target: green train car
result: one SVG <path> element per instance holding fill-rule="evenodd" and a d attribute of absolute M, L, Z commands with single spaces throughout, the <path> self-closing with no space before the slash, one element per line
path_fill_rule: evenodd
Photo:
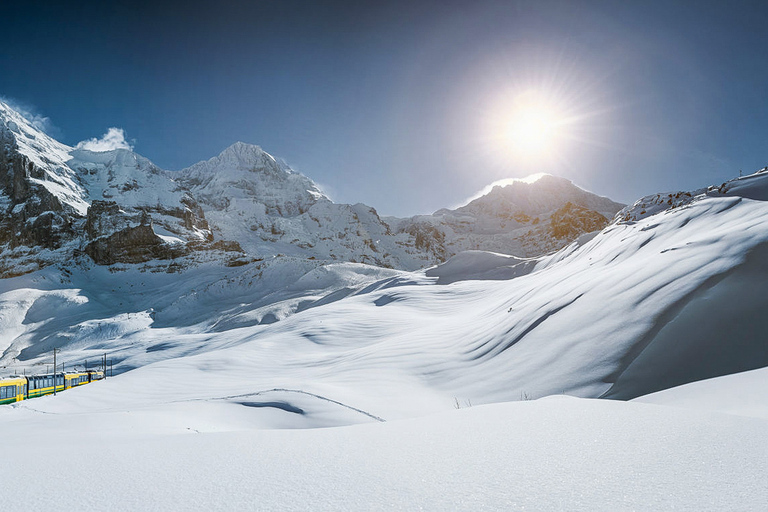
<path fill-rule="evenodd" d="M 83 385 L 104 378 L 104 371 L 89 370 L 82 372 L 49 374 L 29 376 L 14 376 L 7 378 L 0 378 L 0 404 L 14 403 L 23 400 L 37 397 L 62 391 Z"/>

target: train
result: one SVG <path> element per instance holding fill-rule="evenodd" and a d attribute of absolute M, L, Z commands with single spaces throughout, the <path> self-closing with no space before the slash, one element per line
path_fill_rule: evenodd
<path fill-rule="evenodd" d="M 28 376 L 13 376 L 5 378 L 0 378 L 0 405 L 14 403 L 19 401 L 42 396 L 84 385 L 105 378 L 104 371 L 87 370 L 82 372 L 59 373 Z"/>

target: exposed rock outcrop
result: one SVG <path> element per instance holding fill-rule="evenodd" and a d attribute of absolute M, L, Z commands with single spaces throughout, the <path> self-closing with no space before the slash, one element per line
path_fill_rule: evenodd
<path fill-rule="evenodd" d="M 123 229 L 108 236 L 97 239 L 86 245 L 85 251 L 97 264 L 110 265 L 117 263 L 142 263 L 157 259 L 162 260 L 176 258 L 187 254 L 188 250 L 184 244 L 167 244 L 153 231 L 151 223 Z"/>

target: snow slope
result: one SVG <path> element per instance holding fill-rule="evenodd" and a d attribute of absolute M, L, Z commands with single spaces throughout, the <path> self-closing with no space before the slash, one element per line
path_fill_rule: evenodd
<path fill-rule="evenodd" d="M 243 393 L 275 388 L 298 389 L 343 400 L 352 386 L 364 407 L 380 417 L 406 417 L 421 409 L 438 410 L 456 398 L 478 404 L 565 393 L 585 397 L 631 398 L 679 384 L 768 365 L 763 338 L 766 270 L 762 262 L 768 234 L 764 220 L 768 206 L 762 194 L 768 175 L 763 173 L 733 182 L 731 190 L 699 194 L 684 207 L 668 209 L 636 222 L 619 222 L 548 257 L 526 261 L 480 252 L 468 253 L 424 274 L 375 269 L 364 265 L 335 267 L 302 258 L 280 257 L 229 268 L 211 263 L 169 275 L 167 269 L 132 265 L 117 273 L 87 265 L 59 283 L 54 273 L 4 280 L 0 300 L 7 304 L 5 326 L 13 336 L 0 363 L 11 369 L 46 361 L 51 347 L 60 346 L 67 361 L 84 361 L 109 351 L 119 371 L 140 368 L 130 373 L 142 377 L 149 362 L 187 367 L 190 382 L 203 377 L 191 369 L 214 365 L 242 378 Z M 45 300 L 66 302 L 69 314 L 45 318 L 35 311 L 49 310 L 31 301 L 42 289 Z M 29 299 L 20 305 L 18 298 L 21 288 Z"/>
<path fill-rule="evenodd" d="M 633 400 L 639 402 L 707 411 L 713 411 L 735 415 L 760 418 L 768 420 L 768 367 L 754 370 L 691 383 L 639 397 Z"/>
<path fill-rule="evenodd" d="M 266 421 L 285 426 L 295 414 L 270 406 L 271 398 L 250 397 L 251 406 L 200 401 L 153 407 L 138 401 L 127 407 L 105 400 L 97 411 L 83 412 L 78 405 L 109 396 L 99 388 L 118 388 L 118 378 L 19 406 L 0 409 L 0 429 L 15 442 L 3 447 L 4 459 L 14 463 L 0 465 L 0 480 L 15 490 L 2 498 L 8 510 L 43 509 L 70 502 L 85 510 L 233 510 L 535 510 L 683 510 L 762 510 L 768 497 L 768 455 L 765 442 L 766 420 L 637 403 L 554 397 L 535 401 L 499 404 L 447 411 L 414 419 L 320 429 L 257 429 Z M 87 474 L 48 469 L 72 465 L 87 465 Z"/>

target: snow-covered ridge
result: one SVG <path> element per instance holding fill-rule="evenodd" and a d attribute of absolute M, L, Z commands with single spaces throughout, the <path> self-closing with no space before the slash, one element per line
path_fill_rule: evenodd
<path fill-rule="evenodd" d="M 529 178 L 508 180 L 503 185 L 496 185 L 485 194 L 456 209 L 456 212 L 471 212 L 475 213 L 485 211 L 496 215 L 503 214 L 512 214 L 518 211 L 522 211 L 529 215 L 538 215 L 553 211 L 568 202 L 593 210 L 607 217 L 611 218 L 622 205 L 611 200 L 588 192 L 575 185 L 568 179 L 544 173 L 540 173 Z M 436 214 L 447 211 L 443 209 Z"/>
<path fill-rule="evenodd" d="M 283 255 L 322 261 L 364 263 L 382 267 L 413 270 L 440 263 L 463 250 L 485 250 L 531 257 L 558 250 L 585 231 L 600 230 L 620 205 L 581 190 L 567 180 L 542 174 L 537 180 L 518 180 L 505 187 L 494 187 L 490 193 L 455 211 L 442 210 L 434 215 L 402 219 L 381 219 L 373 207 L 333 203 L 311 179 L 295 171 L 257 146 L 237 142 L 214 157 L 178 172 L 163 171 L 145 158 L 125 148 L 97 152 L 64 146 L 37 130 L 19 114 L 3 104 L 2 116 L 8 141 L 5 162 L 0 167 L 6 177 L 0 181 L 0 208 L 9 213 L 3 220 L 10 251 L 0 252 L 0 275 L 13 275 L 59 261 L 69 261 L 78 249 L 96 258 L 97 263 L 117 262 L 123 257 L 107 249 L 110 243 L 149 245 L 125 261 L 135 261 L 158 255 L 171 258 L 181 253 L 162 249 L 165 242 L 182 243 L 182 253 L 196 252 L 201 244 L 217 243 L 255 259 Z M 100 215 L 120 213 L 122 220 L 85 220 L 94 203 Z M 90 240 L 77 236 L 85 224 L 90 238 L 102 237 L 97 251 Z M 36 247 L 42 246 L 62 254 L 42 254 Z M 123 229 L 125 237 L 112 236 Z M 92 228 L 96 225 L 103 230 L 97 234 Z"/>
<path fill-rule="evenodd" d="M 0 158 L 0 276 L 19 275 L 51 264 L 68 264 L 77 259 L 77 254 L 86 253 L 100 263 L 119 261 L 136 261 L 179 254 L 179 250 L 170 250 L 171 245 L 205 242 L 211 238 L 202 211 L 192 196 L 148 160 L 126 149 L 98 152 L 69 147 L 58 142 L 39 130 L 6 104 L 0 102 L 0 137 L 3 143 Z"/>
<path fill-rule="evenodd" d="M 0 100 L 0 135 L 6 162 L 14 151 L 24 158 L 24 162 L 18 161 L 17 165 L 31 164 L 30 168 L 37 171 L 27 176 L 31 184 L 43 187 L 65 207 L 71 208 L 76 214 L 85 215 L 88 205 L 86 192 L 78 182 L 76 175 L 67 163 L 70 159 L 70 147 L 60 143 L 36 128 L 20 114 L 11 108 Z M 11 195 L 15 193 L 17 200 L 23 194 L 18 185 Z M 8 198 L 8 189 L 0 192 Z"/>

